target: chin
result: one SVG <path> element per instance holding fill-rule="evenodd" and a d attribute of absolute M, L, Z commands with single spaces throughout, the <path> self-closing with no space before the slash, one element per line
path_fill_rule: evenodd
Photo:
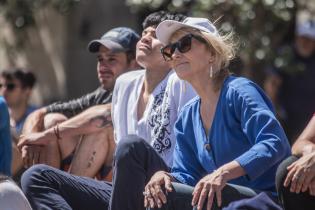
<path fill-rule="evenodd" d="M 114 85 L 114 83 L 111 79 L 110 81 L 108 80 L 102 80 L 100 84 L 104 89 L 109 90 L 113 89 Z"/>
<path fill-rule="evenodd" d="M 175 70 L 175 72 L 180 79 L 182 80 L 186 80 L 187 76 L 186 74 L 180 71 Z"/>

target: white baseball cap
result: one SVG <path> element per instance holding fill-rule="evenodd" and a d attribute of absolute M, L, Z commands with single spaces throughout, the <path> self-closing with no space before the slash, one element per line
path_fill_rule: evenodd
<path fill-rule="evenodd" d="M 173 33 L 179 29 L 183 27 L 189 27 L 197 29 L 204 32 L 212 34 L 216 36 L 219 36 L 218 32 L 216 28 L 209 20 L 205 18 L 188 17 L 182 22 L 181 22 L 173 20 L 166 20 L 162 22 L 157 26 L 156 31 L 156 35 L 159 40 L 164 44 L 168 44 L 170 38 Z"/>
<path fill-rule="evenodd" d="M 315 21 L 310 20 L 308 21 L 303 22 L 299 23 L 298 23 L 296 31 L 297 33 L 297 35 L 302 36 L 308 37 L 314 39 L 315 39 Z"/>

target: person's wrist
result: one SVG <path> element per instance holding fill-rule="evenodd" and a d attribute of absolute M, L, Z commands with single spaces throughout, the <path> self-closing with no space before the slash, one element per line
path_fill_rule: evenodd
<path fill-rule="evenodd" d="M 297 151 L 293 149 L 292 154 L 293 155 L 299 158 L 315 152 L 315 146 L 312 144 L 307 144 L 303 146 L 300 150 L 301 151 Z"/>
<path fill-rule="evenodd" d="M 220 168 L 215 171 L 220 174 L 220 175 L 226 183 L 228 181 L 231 179 L 229 175 L 230 175 L 230 174 L 229 170 L 228 170 L 223 167 Z"/>
<path fill-rule="evenodd" d="M 56 136 L 54 131 L 54 127 L 53 127 L 49 129 L 48 129 L 43 132 L 45 138 L 46 138 L 50 140 L 56 139 Z"/>
<path fill-rule="evenodd" d="M 165 175 L 166 175 L 171 179 L 169 180 L 174 181 L 175 180 L 171 173 L 164 171 Z"/>

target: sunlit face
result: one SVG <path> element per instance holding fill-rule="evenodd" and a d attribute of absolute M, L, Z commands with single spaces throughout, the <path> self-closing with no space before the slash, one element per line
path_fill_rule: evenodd
<path fill-rule="evenodd" d="M 208 74 L 210 66 L 210 60 L 213 56 L 210 51 L 207 45 L 203 42 L 198 39 L 191 37 L 191 45 L 189 50 L 179 50 L 178 47 L 175 50 L 172 55 L 172 60 L 170 61 L 177 74 L 180 78 L 185 80 L 190 81 L 196 76 L 199 75 Z M 178 36 L 171 39 L 171 43 L 179 43 L 186 38 L 186 37 L 190 35 L 186 33 Z M 176 44 L 179 45 L 181 44 Z"/>
<path fill-rule="evenodd" d="M 14 107 L 27 103 L 30 93 L 30 88 L 23 88 L 20 81 L 16 79 L 8 80 L 2 77 L 0 77 L 0 95 L 2 95 L 5 99 L 9 107 Z"/>
<path fill-rule="evenodd" d="M 301 55 L 301 56 L 306 58 L 311 56 L 315 51 L 315 40 L 304 36 L 297 36 L 295 41 L 296 45 L 297 52 Z"/>
<path fill-rule="evenodd" d="M 129 64 L 128 62 L 126 53 L 122 52 L 116 53 L 111 52 L 109 49 L 101 45 L 98 52 L 97 57 L 98 60 L 97 65 L 97 71 L 99 80 L 104 89 L 111 90 L 113 89 L 116 80 L 118 76 L 125 72 L 129 70 Z"/>
<path fill-rule="evenodd" d="M 142 66 L 146 68 L 147 66 L 152 65 L 158 64 L 159 65 L 165 63 L 165 62 L 160 52 L 161 47 L 163 46 L 161 42 L 157 39 L 155 31 L 156 29 L 153 27 L 149 27 L 145 29 L 144 29 L 142 33 L 142 37 L 141 38 L 137 44 L 137 49 L 136 58 L 138 63 Z"/>

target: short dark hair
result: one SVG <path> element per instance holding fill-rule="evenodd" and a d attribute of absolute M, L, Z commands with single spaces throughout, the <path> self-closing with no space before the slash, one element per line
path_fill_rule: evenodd
<path fill-rule="evenodd" d="M 25 88 L 33 88 L 36 82 L 36 78 L 34 74 L 31 72 L 26 70 L 18 69 L 8 69 L 10 70 L 5 70 L 1 72 L 1 76 L 5 79 L 7 80 L 11 80 L 16 79 L 20 81 L 22 87 Z"/>
<path fill-rule="evenodd" d="M 180 21 L 180 22 L 184 20 L 187 16 L 184 15 L 179 13 L 174 13 L 168 12 L 161 10 L 163 11 L 160 11 L 152 13 L 146 17 L 142 24 L 143 28 L 144 29 L 150 27 L 150 26 L 155 27 L 160 23 L 165 20 L 173 20 Z"/>

